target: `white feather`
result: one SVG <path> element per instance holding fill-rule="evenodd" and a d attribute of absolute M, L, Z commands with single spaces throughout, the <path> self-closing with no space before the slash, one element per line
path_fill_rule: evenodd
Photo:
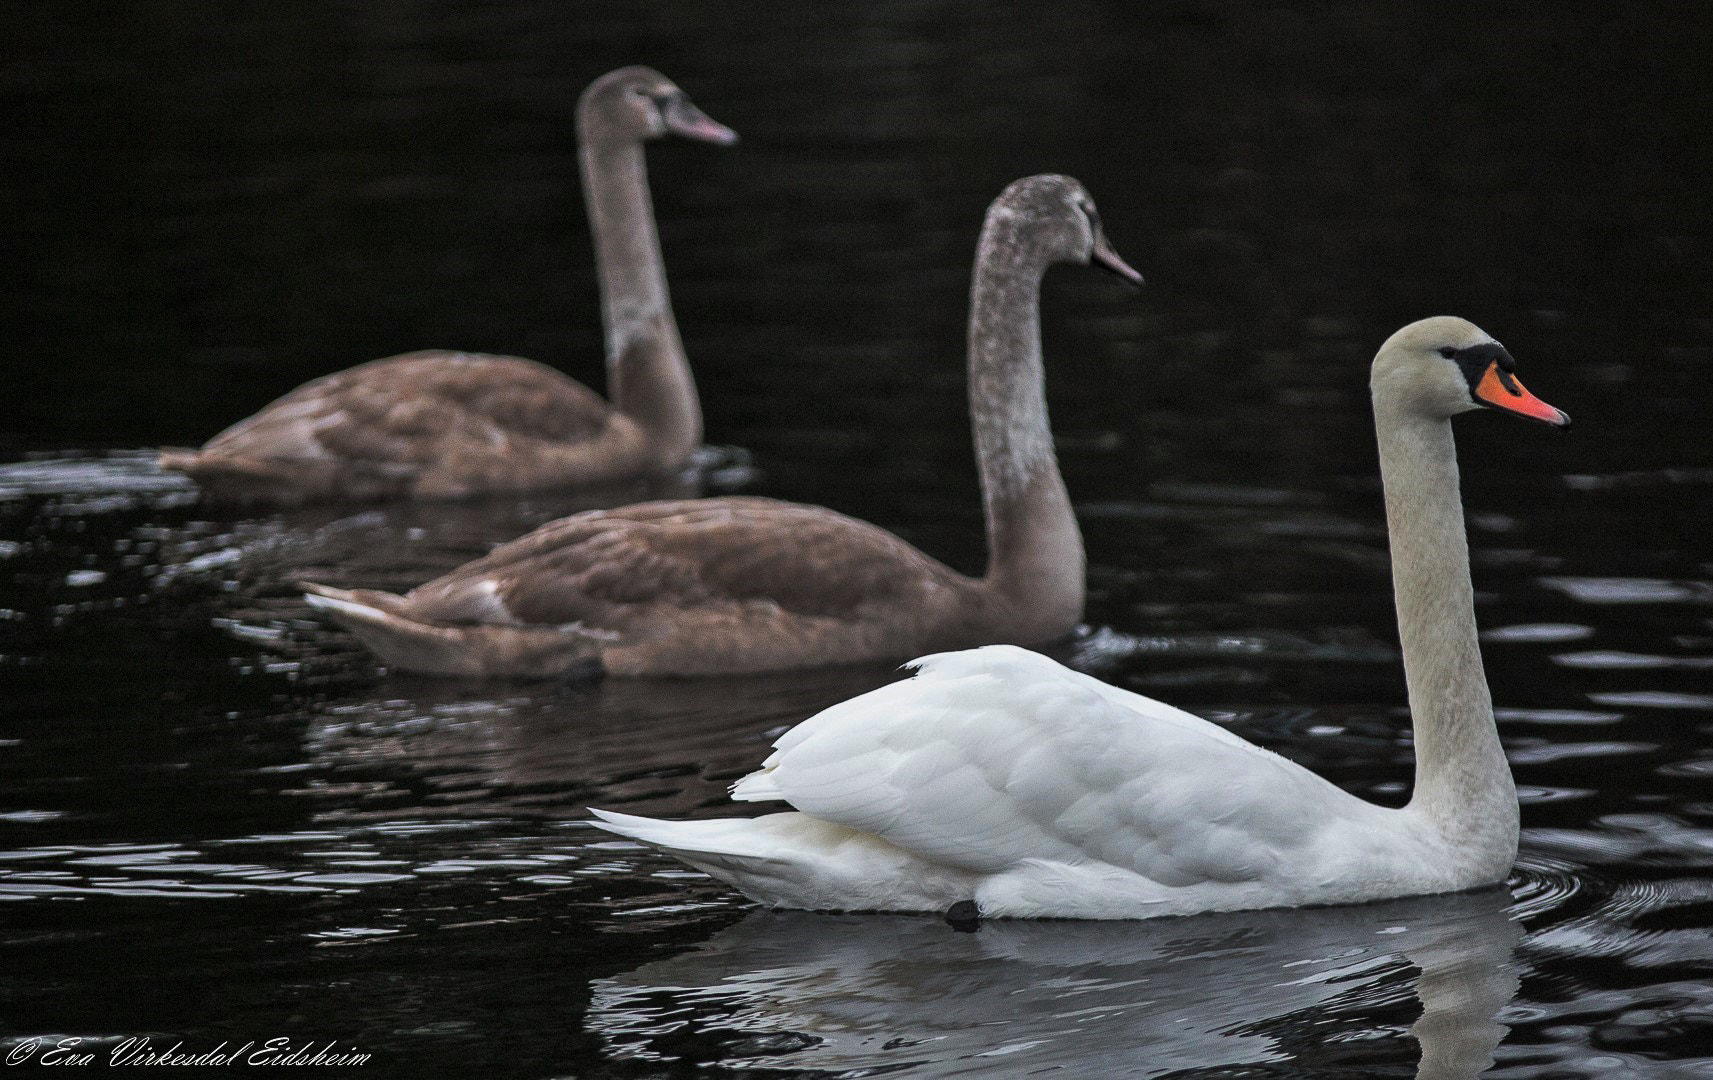
<path fill-rule="evenodd" d="M 783 800 L 801 812 L 746 820 L 667 822 L 598 812 L 602 827 L 656 845 L 773 906 L 927 911 L 972 898 L 989 915 L 1132 918 L 1192 911 L 1364 899 L 1368 892 L 1395 896 L 1406 878 L 1424 892 L 1446 887 L 1431 878 L 1433 836 L 1408 812 L 1376 807 L 1200 718 L 1076 673 L 1039 654 L 1011 646 L 995 646 L 917 660 L 916 676 L 833 706 L 781 735 L 762 767 L 733 786 L 738 800 Z"/>

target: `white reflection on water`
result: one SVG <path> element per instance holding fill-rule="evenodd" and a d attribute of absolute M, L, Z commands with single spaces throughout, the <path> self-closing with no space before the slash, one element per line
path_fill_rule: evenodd
<path fill-rule="evenodd" d="M 1423 1012 L 1410 1031 L 1422 1045 L 1419 1078 L 1471 1077 L 1486 1069 L 1506 1029 L 1495 1019 L 1519 986 L 1511 955 L 1522 934 L 1502 890 L 1355 907 L 1240 913 L 1134 923 L 986 922 L 974 933 L 958 933 L 937 918 L 757 911 L 690 952 L 595 983 L 589 1021 L 615 1056 L 660 1061 L 676 1055 L 656 1042 L 666 1035 L 675 1047 L 692 1035 L 725 1041 L 723 1065 L 853 1071 L 906 1067 L 910 1076 L 1022 1075 L 1056 1068 L 1068 1076 L 1152 1076 L 1181 1069 L 1311 1059 L 1317 1047 L 1393 1034 L 1373 1021 L 1375 1010 L 1415 994 Z"/>

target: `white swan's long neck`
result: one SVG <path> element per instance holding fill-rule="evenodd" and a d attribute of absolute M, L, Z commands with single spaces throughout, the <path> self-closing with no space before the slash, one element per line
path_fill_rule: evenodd
<path fill-rule="evenodd" d="M 594 242 L 605 332 L 610 399 L 617 410 L 638 423 L 655 440 L 687 455 L 701 440 L 701 415 L 696 389 L 673 318 L 647 179 L 642 145 L 633 140 L 604 139 L 585 129 L 580 150 L 585 195 Z"/>
<path fill-rule="evenodd" d="M 1450 422 L 1397 407 L 1376 393 L 1375 412 L 1390 539 L 1396 607 L 1415 736 L 1416 782 L 1409 810 L 1421 815 L 1469 859 L 1508 867 L 1516 852 L 1518 812 L 1514 783 L 1498 737 L 1478 645 L 1467 543 Z"/>
<path fill-rule="evenodd" d="M 995 215 L 984 229 L 974 272 L 969 340 L 970 404 L 990 549 L 986 583 L 1008 599 L 1057 626 L 1081 617 L 1085 577 L 1083 542 L 1056 461 L 1047 411 L 1039 318 L 1039 291 L 1045 264 L 1031 251 L 1017 217 Z"/>

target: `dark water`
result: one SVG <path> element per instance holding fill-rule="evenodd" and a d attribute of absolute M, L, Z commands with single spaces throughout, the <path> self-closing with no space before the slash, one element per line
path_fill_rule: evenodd
<path fill-rule="evenodd" d="M 7 371 L 0 484 L 0 1029 L 6 1048 L 79 1036 L 102 1055 L 128 1036 L 198 1051 L 276 1038 L 370 1053 L 369 1074 L 549 1077 L 709 1076 L 762 1068 L 868 1075 L 1416 1076 L 1466 1076 L 1493 1055 L 1500 1077 L 1713 1076 L 1713 465 L 1706 57 L 1713 18 L 1688 6 L 1598 17 L 1567 5 L 1491 4 L 1447 17 L 1403 5 L 863 3 L 114 5 L 56 0 L 12 11 L 4 69 Z M 1365 388 L 1366 362 L 1387 332 L 1427 313 L 1465 314 L 1508 343 L 1530 388 L 1578 419 L 1569 436 L 1485 413 L 1458 424 L 1488 674 L 1524 803 L 1523 854 L 1506 890 L 1353 909 L 1246 914 L 1132 925 L 990 924 L 967 936 L 936 920 L 774 914 L 583 824 L 587 804 L 665 815 L 711 814 L 783 726 L 892 676 L 881 668 L 706 682 L 480 685 L 386 677 L 295 599 L 294 576 L 403 587 L 579 504 L 553 499 L 221 519 L 131 448 L 197 442 L 307 377 L 425 345 L 528 354 L 598 382 L 598 326 L 570 132 L 576 92 L 603 69 L 640 60 L 658 65 L 746 141 L 731 153 L 662 144 L 649 157 L 678 314 L 704 393 L 711 441 L 709 487 L 815 501 L 880 522 L 966 570 L 982 560 L 960 361 L 969 258 L 984 205 L 1010 178 L 1061 169 L 1088 183 L 1118 248 L 1150 277 L 1139 296 L 1098 275 L 1056 270 L 1044 301 L 1054 425 L 1092 559 L 1088 630 L 1057 655 L 1106 679 L 1196 710 L 1381 802 L 1403 799 L 1411 761 Z"/>

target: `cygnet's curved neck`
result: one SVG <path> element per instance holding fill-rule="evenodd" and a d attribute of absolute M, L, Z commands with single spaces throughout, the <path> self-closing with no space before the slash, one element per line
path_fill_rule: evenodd
<path fill-rule="evenodd" d="M 990 553 L 985 583 L 1029 614 L 1058 627 L 1081 617 L 1085 578 L 1083 542 L 1056 462 L 1046 404 L 1039 315 L 1040 282 L 1047 265 L 1031 243 L 1028 219 L 1002 207 L 992 212 L 983 231 L 974 273 L 969 334 L 970 407 L 980 473 Z"/>
<path fill-rule="evenodd" d="M 636 421 L 659 447 L 688 454 L 701 440 L 701 417 L 696 389 L 673 318 L 649 190 L 642 145 L 634 139 L 609 136 L 594 117 L 579 116 L 580 154 L 586 201 L 594 242 L 605 332 L 610 401 L 619 412 Z"/>
<path fill-rule="evenodd" d="M 1416 781 L 1409 809 L 1421 816 L 1469 860 L 1509 866 L 1517 848 L 1518 812 L 1514 783 L 1498 737 L 1478 645 L 1467 542 L 1451 426 L 1448 420 L 1411 411 L 1377 390 L 1374 403 L 1389 532 L 1397 614 L 1415 739 Z"/>

